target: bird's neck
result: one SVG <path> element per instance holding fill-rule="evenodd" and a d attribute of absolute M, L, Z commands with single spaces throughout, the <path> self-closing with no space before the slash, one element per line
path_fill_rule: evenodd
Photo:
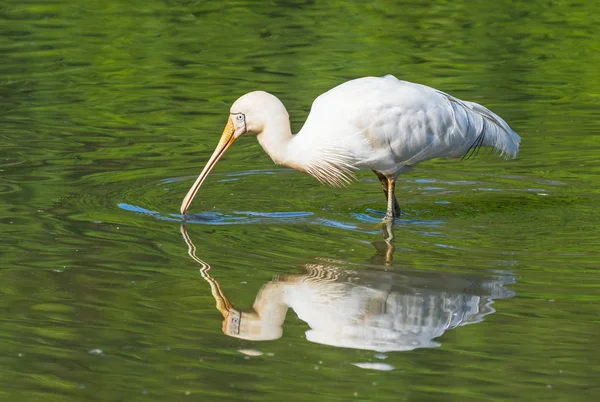
<path fill-rule="evenodd" d="M 288 115 L 280 115 L 272 117 L 265 125 L 262 132 L 257 137 L 258 141 L 264 150 L 272 159 L 277 164 L 286 164 L 286 161 L 290 159 L 289 157 L 290 145 L 294 137 L 292 134 Z"/>

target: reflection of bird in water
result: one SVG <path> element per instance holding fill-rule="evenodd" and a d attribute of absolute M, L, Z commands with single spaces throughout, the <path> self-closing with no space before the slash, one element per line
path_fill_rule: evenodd
<path fill-rule="evenodd" d="M 369 350 L 381 352 L 411 350 L 417 348 L 439 346 L 433 340 L 448 330 L 458 326 L 481 321 L 484 316 L 495 311 L 491 306 L 492 299 L 511 297 L 514 293 L 503 286 L 515 280 L 509 276 L 487 276 L 420 271 L 351 270 L 334 263 L 306 264 L 302 274 L 281 275 L 263 286 L 258 293 L 251 311 L 240 311 L 233 308 L 218 283 L 208 273 L 210 266 L 196 257 L 193 245 L 183 225 L 182 232 L 192 258 L 202 265 L 201 274 L 210 285 L 219 310 L 224 316 L 223 331 L 228 335 L 249 340 L 273 340 L 282 336 L 282 326 L 289 308 L 293 309 L 299 318 L 311 326 L 305 337 L 310 341 L 333 346 Z"/>
<path fill-rule="evenodd" d="M 250 92 L 236 100 L 230 110 L 230 116 L 220 140 L 210 159 L 182 202 L 181 213 L 185 214 L 201 184 L 221 157 L 236 139 L 245 134 L 254 134 L 265 151 L 276 163 L 308 173 L 322 182 L 336 186 L 346 185 L 354 179 L 353 172 L 358 169 L 370 169 L 378 176 L 387 199 L 387 219 L 400 216 L 400 208 L 395 196 L 395 183 L 398 175 L 420 162 L 439 157 L 464 157 L 476 152 L 482 146 L 493 147 L 497 151 L 511 157 L 516 156 L 521 139 L 502 118 L 477 103 L 463 101 L 430 87 L 399 80 L 390 75 L 383 77 L 365 77 L 346 82 L 322 94 L 314 101 L 308 118 L 298 134 L 292 135 L 287 110 L 277 97 L 262 91 Z"/>

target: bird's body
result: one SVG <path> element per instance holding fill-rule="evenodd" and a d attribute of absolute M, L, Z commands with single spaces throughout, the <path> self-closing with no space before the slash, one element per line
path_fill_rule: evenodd
<path fill-rule="evenodd" d="M 231 108 L 229 122 L 218 146 L 206 167 L 184 200 L 181 210 L 184 214 L 201 183 L 231 143 L 242 134 L 254 133 L 265 151 L 275 162 L 310 174 L 322 182 L 336 186 L 345 185 L 352 181 L 354 171 L 360 169 L 372 169 L 381 181 L 388 200 L 388 216 L 399 215 L 399 208 L 394 196 L 394 183 L 398 174 L 423 161 L 439 157 L 460 157 L 482 146 L 489 146 L 510 157 L 516 156 L 521 138 L 498 116 L 479 104 L 463 101 L 435 89 L 422 85 L 399 80 L 390 75 L 382 77 L 365 77 L 346 82 L 324 93 L 315 99 L 306 122 L 296 135 L 292 135 L 287 111 L 279 99 L 268 93 L 260 91 L 251 92 L 239 98 Z"/>

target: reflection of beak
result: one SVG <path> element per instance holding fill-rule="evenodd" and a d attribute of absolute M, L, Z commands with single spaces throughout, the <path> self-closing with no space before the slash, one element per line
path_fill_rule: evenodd
<path fill-rule="evenodd" d="M 180 211 L 182 215 L 186 213 L 196 193 L 203 182 L 213 168 L 226 151 L 236 139 L 234 136 L 235 129 L 230 116 L 226 125 L 219 142 L 216 147 L 211 157 L 191 188 L 190 189 L 183 200 Z"/>

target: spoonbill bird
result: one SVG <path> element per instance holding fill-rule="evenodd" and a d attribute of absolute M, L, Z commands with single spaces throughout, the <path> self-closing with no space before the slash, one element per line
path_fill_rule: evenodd
<path fill-rule="evenodd" d="M 233 103 L 227 123 L 215 150 L 197 179 L 183 200 L 180 212 L 185 214 L 200 186 L 227 149 L 242 135 L 255 134 L 263 149 L 275 163 L 308 173 L 321 182 L 335 186 L 345 186 L 355 178 L 353 171 L 360 169 L 371 169 L 381 182 L 387 201 L 386 220 L 392 220 L 401 213 L 395 194 L 395 183 L 398 175 L 420 162 L 439 157 L 464 157 L 475 152 L 482 146 L 492 147 L 502 154 L 514 158 L 519 150 L 520 138 L 503 119 L 483 106 L 476 103 L 461 100 L 431 87 L 400 80 L 390 74 L 383 77 L 365 77 L 348 81 L 318 96 L 313 103 L 309 116 L 299 133 L 292 135 L 288 112 L 281 101 L 273 95 L 263 91 L 256 91 L 245 94 Z"/>

